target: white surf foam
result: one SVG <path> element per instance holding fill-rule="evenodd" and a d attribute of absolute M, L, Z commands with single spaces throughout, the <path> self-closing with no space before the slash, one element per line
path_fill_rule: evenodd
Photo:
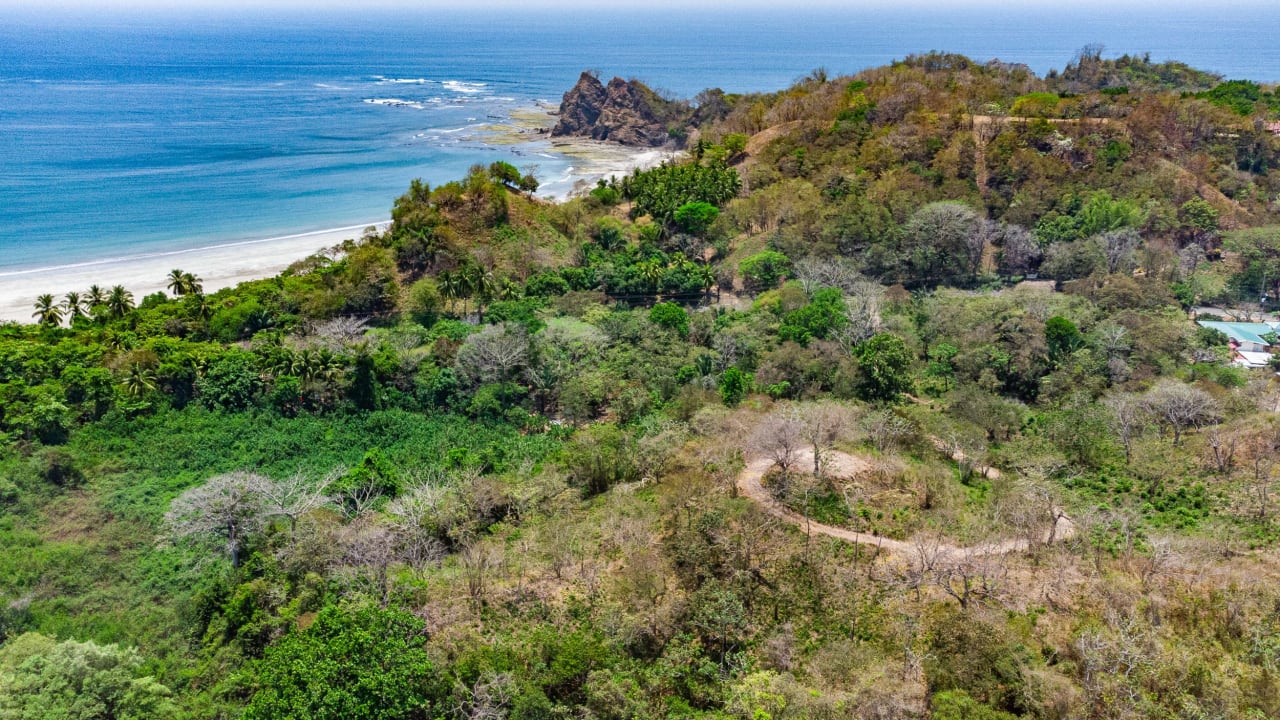
<path fill-rule="evenodd" d="M 413 101 L 396 98 L 367 98 L 362 101 L 367 104 L 380 105 L 394 107 L 405 107 L 422 110 L 426 107 L 421 103 Z"/>
<path fill-rule="evenodd" d="M 451 80 L 447 80 L 442 83 L 443 88 L 456 92 L 467 94 L 476 94 L 484 92 L 488 84 L 480 82 L 470 82 Z"/>

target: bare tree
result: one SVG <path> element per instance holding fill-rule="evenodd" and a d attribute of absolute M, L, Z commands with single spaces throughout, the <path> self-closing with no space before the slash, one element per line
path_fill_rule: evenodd
<path fill-rule="evenodd" d="M 1144 395 L 1144 401 L 1148 411 L 1172 432 L 1175 447 L 1181 444 L 1182 435 L 1187 429 L 1201 426 L 1216 421 L 1220 414 L 1220 407 L 1216 400 L 1206 392 L 1176 380 L 1163 380 Z"/>
<path fill-rule="evenodd" d="M 851 261 L 838 257 L 809 255 L 795 263 L 793 267 L 796 279 L 800 282 L 806 293 L 810 295 L 823 288 L 831 287 L 848 293 L 855 284 L 866 281 Z"/>
<path fill-rule="evenodd" d="M 922 532 L 916 534 L 912 541 L 912 547 L 914 554 L 914 561 L 918 564 L 921 582 L 926 574 L 934 572 L 939 560 L 943 554 L 942 534 L 935 532 Z M 919 582 L 914 587 L 919 592 Z"/>
<path fill-rule="evenodd" d="M 1208 460 L 1213 470 L 1220 476 L 1227 476 L 1235 466 L 1235 457 L 1239 439 L 1236 434 L 1224 431 L 1220 428 L 1216 427 L 1206 433 L 1206 443 L 1208 451 Z"/>
<path fill-rule="evenodd" d="M 1178 275 L 1179 279 L 1190 278 L 1198 268 L 1200 264 L 1205 261 L 1206 255 L 1203 247 L 1198 244 L 1193 243 L 1185 247 L 1178 252 Z"/>
<path fill-rule="evenodd" d="M 738 364 L 739 360 L 752 353 L 751 340 L 739 332 L 729 331 L 723 331 L 715 334 L 712 344 L 712 348 L 718 354 L 715 360 L 714 367 L 717 372 L 721 372 L 731 366 Z"/>
<path fill-rule="evenodd" d="M 263 476 L 246 472 L 233 472 L 211 478 L 203 484 L 188 490 L 173 500 L 164 519 L 165 532 L 168 538 L 206 540 L 219 537 L 234 567 L 239 567 L 240 553 L 248 535 L 262 528 L 268 517 L 266 498 L 271 481 Z"/>
<path fill-rule="evenodd" d="M 513 676 L 509 673 L 484 672 L 472 685 L 468 686 L 455 676 L 455 695 L 453 716 L 465 720 L 503 720 L 509 716 L 511 702 L 518 688 Z"/>
<path fill-rule="evenodd" d="M 336 351 L 344 349 L 358 342 L 363 339 L 369 328 L 365 319 L 348 316 L 341 316 L 320 322 L 311 327 L 308 339 L 314 345 Z"/>
<path fill-rule="evenodd" d="M 370 512 L 383 497 L 381 484 L 377 476 L 370 476 L 363 482 L 351 486 L 334 496 L 335 505 L 345 515 L 348 520 L 353 520 Z"/>
<path fill-rule="evenodd" d="M 506 381 L 511 379 L 516 372 L 527 365 L 529 357 L 529 342 L 527 330 L 517 323 L 506 322 L 499 325 L 491 325 L 468 337 L 458 352 L 455 361 L 456 368 L 462 376 L 475 384 Z"/>
<path fill-rule="evenodd" d="M 395 535 L 401 556 L 410 566 L 419 569 L 439 561 L 445 555 L 445 546 L 437 534 L 443 531 L 442 512 L 446 491 L 436 486 L 420 486 L 391 501 L 386 508 L 387 525 Z"/>
<path fill-rule="evenodd" d="M 789 474 L 799 458 L 801 450 L 805 442 L 803 422 L 797 417 L 794 411 L 788 409 L 771 413 L 762 421 L 753 435 L 751 445 L 753 449 L 757 449 L 771 459 L 784 474 Z"/>
<path fill-rule="evenodd" d="M 1032 515 L 1034 524 L 1029 528 L 1030 532 L 1027 537 L 1030 547 L 1042 541 L 1046 545 L 1051 545 L 1056 541 L 1063 520 L 1067 518 L 1065 510 L 1060 506 L 1055 484 L 1048 480 L 1052 472 L 1032 471 L 1024 475 L 1018 482 L 1018 488 L 1033 510 Z"/>
<path fill-rule="evenodd" d="M 846 291 L 844 315 L 845 322 L 833 331 L 833 336 L 846 352 L 852 353 L 856 346 L 877 333 L 881 327 L 881 312 L 884 294 L 884 287 L 871 281 L 862 281 L 853 284 Z"/>
<path fill-rule="evenodd" d="M 395 533 L 375 513 L 366 513 L 343 527 L 338 536 L 340 551 L 337 561 L 339 571 L 353 572 L 372 587 L 383 607 L 387 606 L 390 600 L 390 565 L 400 559 Z"/>
<path fill-rule="evenodd" d="M 1268 433 L 1254 436 L 1246 444 L 1245 449 L 1247 454 L 1249 474 L 1245 483 L 1246 491 L 1256 509 L 1256 515 L 1259 520 L 1266 520 L 1270 515 L 1273 495 L 1276 488 L 1277 446 L 1275 434 Z"/>
<path fill-rule="evenodd" d="M 852 424 L 853 414 L 849 408 L 835 402 L 820 402 L 800 406 L 797 411 L 797 416 L 802 426 L 801 433 L 813 450 L 813 475 L 821 477 L 827 452 Z"/>
<path fill-rule="evenodd" d="M 1106 232 L 1096 236 L 1096 240 L 1106 260 L 1109 273 L 1128 272 L 1133 268 L 1133 258 L 1135 250 L 1141 245 L 1142 241 L 1141 237 L 1137 231 L 1131 228 L 1124 228 Z"/>
<path fill-rule="evenodd" d="M 1139 574 L 1144 590 L 1150 590 L 1152 584 L 1156 579 L 1167 575 L 1174 571 L 1180 559 L 1169 540 L 1165 538 L 1158 538 L 1150 541 L 1149 550 L 1140 565 Z"/>
<path fill-rule="evenodd" d="M 868 434 L 874 446 L 878 452 L 883 453 L 895 448 L 912 435 L 913 428 L 910 422 L 890 409 L 882 409 L 870 413 L 863 417 L 862 427 Z"/>
<path fill-rule="evenodd" d="M 985 548 L 967 548 L 959 551 L 958 555 L 941 556 L 935 563 L 934 577 L 936 585 L 947 594 L 956 599 L 962 609 L 967 609 L 976 601 L 995 597 L 1007 575 L 1006 554 L 985 552 Z"/>
<path fill-rule="evenodd" d="M 264 489 L 264 508 L 270 516 L 288 518 L 291 530 L 296 529 L 298 518 L 323 506 L 332 499 L 324 491 L 344 473 L 334 470 L 318 483 L 300 472 L 282 480 L 268 482 Z"/>
<path fill-rule="evenodd" d="M 1142 690 L 1139 679 L 1153 663 L 1158 650 L 1149 628 L 1140 625 L 1134 616 L 1122 616 L 1115 612 L 1107 612 L 1105 628 L 1094 627 L 1084 631 L 1075 641 L 1073 649 L 1078 658 L 1086 695 L 1095 703 L 1120 717 L 1133 717 L 1141 700 Z"/>
<path fill-rule="evenodd" d="M 930 274 L 960 272 L 975 274 L 980 268 L 986 244 L 991 234 L 987 219 L 979 217 L 973 209 L 960 202 L 934 202 L 919 208 L 903 227 L 904 242 L 912 252 L 921 251 L 926 261 L 918 270 Z"/>
<path fill-rule="evenodd" d="M 1024 275 L 1036 269 L 1043 257 L 1043 252 L 1032 233 L 1022 226 L 1016 225 L 1002 225 L 998 235 L 1000 243 L 1000 266 L 1003 271 L 1010 274 Z"/>
<path fill-rule="evenodd" d="M 1129 331 L 1119 324 L 1109 323 L 1099 327 L 1094 331 L 1093 335 L 1099 347 L 1108 358 L 1122 357 L 1128 354 L 1132 347 L 1132 340 Z"/>
<path fill-rule="evenodd" d="M 933 440 L 936 448 L 956 463 L 961 475 L 962 480 L 967 481 L 976 473 L 985 476 L 993 475 L 993 470 L 980 464 L 982 456 L 986 455 L 987 447 L 983 441 L 957 432 L 953 432 L 944 437 L 935 437 Z"/>
<path fill-rule="evenodd" d="M 463 550 L 461 557 L 461 562 L 470 600 L 474 609 L 478 610 L 486 601 L 491 574 L 495 572 L 501 562 L 501 555 L 498 550 L 480 542 L 476 542 L 470 545 Z"/>
<path fill-rule="evenodd" d="M 470 535 L 468 521 L 473 513 L 490 509 L 490 501 L 479 497 L 468 497 L 468 491 L 481 475 L 476 469 L 437 473 L 429 480 L 415 484 L 388 504 L 387 511 L 393 526 L 399 529 L 406 539 L 420 538 L 423 543 L 428 536 L 457 543 Z"/>
<path fill-rule="evenodd" d="M 1149 416 L 1147 403 L 1139 396 L 1129 393 L 1118 393 L 1105 398 L 1104 403 L 1111 413 L 1112 417 L 1112 425 L 1124 448 L 1126 464 L 1131 461 L 1133 441 L 1142 433 L 1147 426 Z"/>

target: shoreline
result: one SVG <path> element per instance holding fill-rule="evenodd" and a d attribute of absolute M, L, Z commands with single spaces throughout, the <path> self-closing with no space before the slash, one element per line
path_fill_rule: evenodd
<path fill-rule="evenodd" d="M 147 252 L 136 255 L 77 262 L 60 265 L 9 270 L 0 269 L 0 322 L 33 323 L 33 304 L 39 295 L 50 292 L 59 302 L 68 291 L 83 292 L 94 283 L 106 288 L 119 284 L 131 292 L 138 303 L 148 294 L 166 291 L 167 275 L 175 267 L 199 276 L 207 294 L 247 281 L 275 276 L 291 264 L 350 239 L 358 239 L 369 226 L 384 228 L 391 222 L 385 218 L 374 222 L 265 238 L 219 242 L 199 247 Z M 504 143 L 500 137 L 481 138 L 496 144 L 520 145 L 520 156 L 536 156 L 540 153 L 554 153 L 570 159 L 572 163 L 561 177 L 545 180 L 539 197 L 558 203 L 590 189 L 599 178 L 629 173 L 634 168 L 646 169 L 678 155 L 670 150 L 630 147 L 579 138 L 551 138 L 526 127 L 514 130 L 520 140 Z M 395 198 L 387 198 L 388 207 Z"/>
<path fill-rule="evenodd" d="M 135 302 L 140 302 L 146 295 L 166 290 L 168 272 L 176 267 L 199 276 L 207 294 L 247 281 L 274 276 L 299 260 L 351 239 L 359 238 L 367 226 L 386 227 L 389 219 L 372 223 L 251 240 L 227 242 L 201 247 L 147 253 L 142 255 L 23 270 L 0 271 L 0 322 L 33 323 L 32 310 L 36 297 L 44 293 L 52 293 L 59 302 L 68 291 L 84 292 L 90 285 L 96 284 L 108 289 L 115 284 L 122 285 L 133 294 Z M 259 246 L 254 252 L 246 254 L 245 246 Z"/>

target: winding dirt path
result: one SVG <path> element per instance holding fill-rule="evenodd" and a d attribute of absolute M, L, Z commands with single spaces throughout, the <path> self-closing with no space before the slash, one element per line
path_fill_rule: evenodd
<path fill-rule="evenodd" d="M 874 546 L 885 551 L 914 557 L 926 552 L 934 559 L 958 561 L 975 557 L 997 555 L 1025 551 L 1031 546 L 1027 538 L 1016 538 L 968 547 L 942 543 L 903 541 L 824 524 L 807 518 L 782 504 L 762 484 L 762 479 L 774 464 L 771 458 L 756 458 L 749 461 L 737 479 L 736 484 L 740 492 L 754 501 L 767 513 L 798 526 L 801 530 L 836 538 L 858 544 Z M 842 452 L 830 451 L 826 457 L 832 473 L 847 478 L 871 467 L 865 460 Z M 1044 533 L 1041 544 L 1066 540 L 1076 535 L 1076 526 L 1060 508 L 1054 508 L 1055 526 Z M 799 454 L 797 467 L 813 466 L 813 450 L 806 450 Z M 975 471 L 989 478 L 998 477 L 999 473 L 995 468 L 979 467 Z"/>

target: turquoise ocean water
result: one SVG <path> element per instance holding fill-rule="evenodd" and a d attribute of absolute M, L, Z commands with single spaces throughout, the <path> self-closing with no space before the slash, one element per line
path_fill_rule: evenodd
<path fill-rule="evenodd" d="M 415 176 L 437 183 L 461 176 L 472 163 L 505 159 L 523 167 L 535 163 L 542 179 L 560 178 L 573 161 L 532 147 L 487 146 L 474 132 L 538 101 L 554 103 L 586 67 L 641 80 L 684 97 L 712 85 L 736 92 L 778 89 L 821 65 L 833 74 L 851 72 L 932 48 L 1025 63 L 1040 73 L 1063 65 L 1086 43 L 1104 43 L 1108 55 L 1148 52 L 1156 59 L 1176 58 L 1236 79 L 1280 80 L 1280 56 L 1274 49 L 1280 4 L 1226 6 L 1207 4 L 1163 9 L 1089 6 L 1071 10 L 973 8 L 899 9 L 608 11 L 444 11 L 289 13 L 44 16 L 37 10 L 0 9 L 0 273 L 367 223 L 387 216 L 391 202 Z"/>

